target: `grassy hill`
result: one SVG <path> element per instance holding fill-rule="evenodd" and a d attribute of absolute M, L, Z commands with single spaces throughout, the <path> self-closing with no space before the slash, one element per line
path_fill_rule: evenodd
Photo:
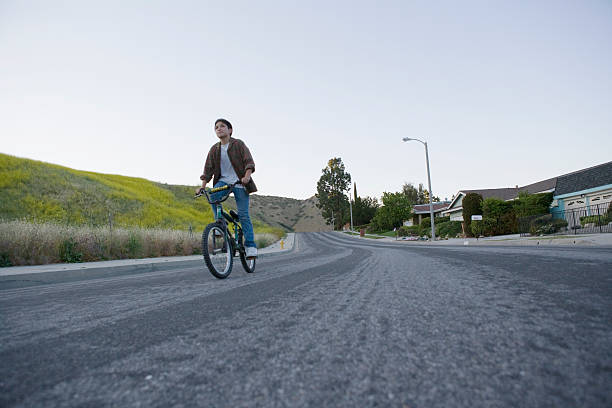
<path fill-rule="evenodd" d="M 52 164 L 0 154 L 0 219 L 7 220 L 25 219 L 38 222 L 50 222 L 68 225 L 86 225 L 94 227 L 108 225 L 123 227 L 161 228 L 187 230 L 191 227 L 198 232 L 213 219 L 212 211 L 205 199 L 193 199 L 194 186 L 171 185 L 153 182 L 146 179 L 76 170 Z M 315 206 L 315 199 L 301 200 L 255 194 L 251 196 L 251 215 L 256 233 L 273 233 L 280 236 L 285 231 L 313 231 L 329 229 Z M 227 203 L 229 208 L 236 208 L 232 197 Z"/>

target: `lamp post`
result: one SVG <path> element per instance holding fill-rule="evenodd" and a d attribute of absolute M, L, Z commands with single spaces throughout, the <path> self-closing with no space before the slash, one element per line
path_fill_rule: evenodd
<path fill-rule="evenodd" d="M 352 207 L 352 203 L 350 195 L 350 187 L 348 191 L 349 193 L 349 197 L 350 215 L 350 228 L 351 234 L 353 231 L 353 222 Z"/>
<path fill-rule="evenodd" d="M 402 139 L 404 142 L 411 141 L 417 141 L 421 143 L 425 146 L 426 159 L 428 179 L 429 195 L 430 212 L 431 230 L 431 237 L 432 241 L 435 241 L 435 226 L 434 222 L 433 201 L 432 203 L 433 195 L 431 185 L 430 170 L 429 166 L 428 151 L 427 142 L 422 141 L 418 139 L 406 137 Z"/>

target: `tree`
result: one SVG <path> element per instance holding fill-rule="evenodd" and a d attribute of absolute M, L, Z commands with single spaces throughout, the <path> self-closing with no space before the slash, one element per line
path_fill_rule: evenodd
<path fill-rule="evenodd" d="M 525 191 L 519 192 L 518 199 L 514 200 L 513 203 L 514 208 L 517 217 L 526 217 L 528 216 L 545 214 L 549 213 L 550 205 L 553 200 L 553 193 L 544 193 L 530 194 Z"/>
<path fill-rule="evenodd" d="M 345 171 L 345 167 L 340 158 L 333 158 L 328 161 L 327 166 L 322 170 L 322 174 L 317 184 L 317 192 L 316 196 L 318 200 L 317 208 L 322 209 L 322 215 L 330 225 L 333 219 L 334 225 L 334 229 L 340 229 L 343 223 L 350 219 L 349 206 L 348 200 L 345 193 L 350 185 L 351 179 L 350 174 Z"/>
<path fill-rule="evenodd" d="M 379 204 L 376 198 L 366 197 L 362 198 L 358 196 L 353 205 L 353 213 L 354 225 L 362 225 L 369 224 L 375 215 L 379 207 Z"/>
<path fill-rule="evenodd" d="M 481 205 L 483 200 L 480 194 L 473 193 L 469 193 L 463 198 L 462 203 L 464 224 L 465 232 L 467 236 L 472 236 L 471 222 L 471 215 L 482 215 L 482 209 Z"/>
<path fill-rule="evenodd" d="M 409 202 L 413 205 L 425 204 L 429 203 L 429 193 L 427 189 L 424 189 L 423 184 L 420 182 L 417 190 L 412 183 L 405 183 L 402 187 L 402 193 L 408 197 Z M 434 202 L 438 202 L 440 201 L 439 197 L 434 196 L 432 200 Z"/>
<path fill-rule="evenodd" d="M 373 219 L 372 218 L 373 229 L 379 231 L 384 231 L 393 229 L 401 226 L 403 221 L 407 219 L 411 216 L 411 210 L 412 206 L 407 197 L 403 192 L 393 193 L 384 192 L 382 198 L 383 206 L 378 209 Z"/>
<path fill-rule="evenodd" d="M 510 202 L 491 197 L 486 199 L 482 203 L 482 208 L 483 222 L 484 226 L 482 232 L 486 235 L 499 235 L 508 234 L 516 232 L 517 228 L 515 212 L 513 208 L 513 204 Z"/>
<path fill-rule="evenodd" d="M 378 202 L 376 198 L 367 197 L 363 198 L 359 197 L 357 193 L 356 183 L 354 183 L 353 190 L 353 225 L 358 226 L 369 224 L 374 216 L 379 206 Z"/>

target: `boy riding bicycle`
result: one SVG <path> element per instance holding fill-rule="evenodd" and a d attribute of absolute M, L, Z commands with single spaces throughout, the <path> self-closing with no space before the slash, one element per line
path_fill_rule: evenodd
<path fill-rule="evenodd" d="M 211 147 L 206 160 L 203 173 L 200 177 L 203 186 L 195 191 L 197 195 L 201 192 L 209 181 L 213 178 L 213 187 L 215 188 L 240 182 L 234 189 L 234 196 L 236 201 L 239 218 L 242 225 L 245 240 L 246 258 L 257 258 L 257 250 L 254 238 L 253 226 L 249 214 L 249 194 L 258 191 L 251 176 L 255 169 L 255 165 L 249 149 L 243 141 L 232 137 L 233 129 L 231 123 L 224 119 L 217 119 L 215 123 L 215 132 L 220 141 Z M 213 205 L 213 213 L 216 213 L 216 205 Z M 219 195 L 224 192 L 213 193 Z"/>

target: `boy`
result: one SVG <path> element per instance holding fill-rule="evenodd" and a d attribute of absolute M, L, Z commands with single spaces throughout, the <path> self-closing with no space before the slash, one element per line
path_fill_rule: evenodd
<path fill-rule="evenodd" d="M 251 176 L 255 169 L 255 164 L 248 148 L 243 141 L 232 137 L 233 129 L 231 123 L 225 119 L 217 119 L 214 126 L 216 134 L 220 141 L 211 147 L 206 160 L 203 174 L 199 177 L 202 181 L 202 187 L 197 189 L 196 193 L 200 192 L 212 178 L 214 188 L 233 184 L 238 181 L 242 184 L 234 187 L 234 195 L 245 239 L 246 258 L 257 258 L 257 249 L 254 240 L 253 226 L 249 214 L 249 194 L 258 191 Z M 217 206 L 213 205 L 213 213 Z"/>

